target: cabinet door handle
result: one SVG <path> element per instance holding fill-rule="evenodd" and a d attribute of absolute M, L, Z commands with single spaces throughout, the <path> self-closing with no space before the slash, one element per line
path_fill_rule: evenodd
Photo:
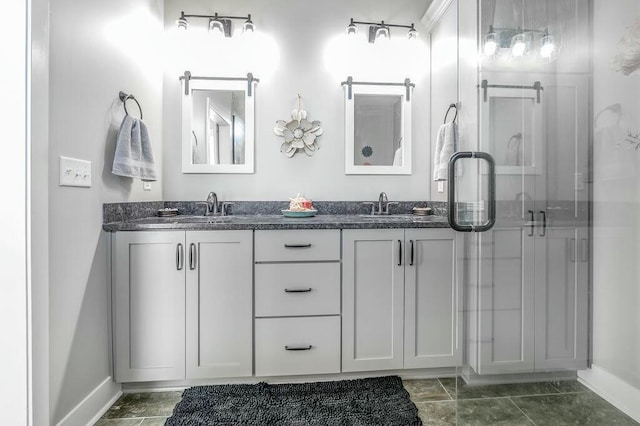
<path fill-rule="evenodd" d="M 528 212 L 530 216 L 530 231 L 528 235 L 529 236 L 533 236 L 534 234 L 535 223 L 534 212 L 531 210 L 528 211 Z"/>
<path fill-rule="evenodd" d="M 588 262 L 589 258 L 589 250 L 588 241 L 586 238 L 582 238 L 581 241 L 581 261 L 584 262 Z"/>
<path fill-rule="evenodd" d="M 313 245 L 311 243 L 303 244 L 289 244 L 285 243 L 284 246 L 286 248 L 309 248 Z"/>
<path fill-rule="evenodd" d="M 197 256 L 196 249 L 196 245 L 193 243 L 190 244 L 189 253 L 189 266 L 191 270 L 192 270 L 196 269 L 197 263 L 197 259 L 196 261 Z"/>
<path fill-rule="evenodd" d="M 398 254 L 398 264 L 396 265 L 401 266 L 402 264 L 402 241 L 400 240 L 398 240 L 399 253 Z"/>
<path fill-rule="evenodd" d="M 546 234 L 547 219 L 546 218 L 546 212 L 542 210 L 539 211 L 539 212 L 542 216 L 542 230 L 539 236 L 545 236 Z"/>
<path fill-rule="evenodd" d="M 413 266 L 414 264 L 414 241 L 412 240 L 410 240 L 410 266 Z"/>
<path fill-rule="evenodd" d="M 312 290 L 312 288 L 285 288 L 284 291 L 286 293 L 304 293 L 311 292 Z"/>
<path fill-rule="evenodd" d="M 287 345 L 285 346 L 285 350 L 290 351 L 303 351 L 310 350 L 312 349 L 312 345 L 295 345 L 291 346 Z"/>
<path fill-rule="evenodd" d="M 184 254 L 183 247 L 182 243 L 178 243 L 176 253 L 176 264 L 177 270 L 182 270 L 184 265 L 183 264 L 183 260 Z"/>

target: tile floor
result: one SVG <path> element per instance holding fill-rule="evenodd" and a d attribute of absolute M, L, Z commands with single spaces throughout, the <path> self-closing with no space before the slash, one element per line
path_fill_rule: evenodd
<path fill-rule="evenodd" d="M 405 380 L 404 385 L 419 410 L 419 414 L 425 425 L 456 425 L 456 402 L 458 411 L 457 425 L 503 425 L 508 426 L 531 425 L 573 425 L 588 426 L 639 425 L 635 421 L 627 416 L 586 388 L 575 381 L 482 386 L 466 386 L 460 379 L 435 379 Z M 162 425 L 171 414 L 174 406 L 181 398 L 181 392 L 157 392 L 124 394 L 95 425 L 100 426 L 141 426 Z"/>

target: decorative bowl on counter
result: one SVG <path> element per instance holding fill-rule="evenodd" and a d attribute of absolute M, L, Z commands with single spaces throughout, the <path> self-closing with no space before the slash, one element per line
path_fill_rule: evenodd
<path fill-rule="evenodd" d="M 316 215 L 317 211 L 318 210 L 312 209 L 300 211 L 295 211 L 287 209 L 286 210 L 282 210 L 282 214 L 286 217 L 300 218 L 303 217 L 312 217 Z"/>

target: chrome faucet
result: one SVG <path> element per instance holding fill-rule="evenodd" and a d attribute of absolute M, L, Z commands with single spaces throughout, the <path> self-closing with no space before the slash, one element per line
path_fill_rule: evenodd
<path fill-rule="evenodd" d="M 209 192 L 206 202 L 207 206 L 206 215 L 217 215 L 219 214 L 217 193 L 213 192 Z"/>
<path fill-rule="evenodd" d="M 381 192 L 379 196 L 378 203 L 378 214 L 384 214 L 383 212 L 386 210 L 388 214 L 388 207 L 385 209 L 386 204 L 388 204 L 388 198 L 386 193 L 385 192 Z"/>

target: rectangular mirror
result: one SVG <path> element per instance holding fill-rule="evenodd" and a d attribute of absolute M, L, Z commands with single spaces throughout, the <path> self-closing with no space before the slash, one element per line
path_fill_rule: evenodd
<path fill-rule="evenodd" d="M 364 83 L 351 87 L 352 95 L 350 100 L 348 94 L 349 88 L 345 86 L 345 174 L 411 174 L 411 100 L 406 97 L 407 90 L 405 86 L 389 86 Z"/>
<path fill-rule="evenodd" d="M 183 173 L 254 173 L 254 90 L 251 97 L 247 93 L 248 84 L 246 80 L 203 80 L 190 79 L 188 83 L 188 90 L 182 92 L 182 164 Z"/>

